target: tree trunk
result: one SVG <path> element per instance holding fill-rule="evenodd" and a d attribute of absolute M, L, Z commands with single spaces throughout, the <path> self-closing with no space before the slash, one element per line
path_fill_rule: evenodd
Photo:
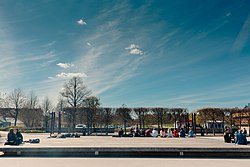
<path fill-rule="evenodd" d="M 61 111 L 59 111 L 58 116 L 58 134 L 61 134 Z"/>
<path fill-rule="evenodd" d="M 14 124 L 15 127 L 17 124 L 18 115 L 19 113 L 19 109 L 18 108 L 15 109 L 16 111 Z"/>

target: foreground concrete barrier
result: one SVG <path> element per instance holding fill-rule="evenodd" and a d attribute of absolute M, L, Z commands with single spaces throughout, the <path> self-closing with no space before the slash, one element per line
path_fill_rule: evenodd
<path fill-rule="evenodd" d="M 165 158 L 172 157 L 182 157 L 184 158 L 191 157 L 224 158 L 250 158 L 250 148 L 168 148 L 151 148 L 139 147 L 141 148 L 133 147 L 91 147 L 93 148 L 87 147 L 29 147 L 24 147 L 9 146 L 5 147 L 1 147 L 0 149 L 4 154 L 4 156 L 11 156 L 44 157 L 167 157 Z"/>

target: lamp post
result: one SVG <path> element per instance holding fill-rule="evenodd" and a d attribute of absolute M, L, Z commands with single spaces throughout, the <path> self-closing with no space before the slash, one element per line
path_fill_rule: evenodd
<path fill-rule="evenodd" d="M 215 112 L 214 111 L 212 112 L 213 118 L 213 134 L 215 137 Z"/>
<path fill-rule="evenodd" d="M 58 114 L 58 134 L 61 134 L 61 113 L 63 112 L 59 111 Z"/>
<path fill-rule="evenodd" d="M 196 113 L 192 113 L 192 125 L 195 135 L 196 133 Z"/>
<path fill-rule="evenodd" d="M 51 130 L 50 135 L 53 134 L 54 134 L 55 118 L 55 112 L 52 111 L 51 114 Z"/>
<path fill-rule="evenodd" d="M 241 110 L 237 110 L 239 111 L 239 115 L 240 123 L 239 121 L 240 125 L 239 124 L 240 128 L 241 129 L 242 118 L 242 114 Z"/>

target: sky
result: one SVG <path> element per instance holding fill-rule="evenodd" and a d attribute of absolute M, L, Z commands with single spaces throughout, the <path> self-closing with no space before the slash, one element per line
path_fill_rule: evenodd
<path fill-rule="evenodd" d="M 16 88 L 20 88 L 27 94 L 33 90 L 41 103 L 47 95 L 56 104 L 63 85 L 75 76 L 82 78 L 85 85 L 92 90 L 92 95 L 99 97 L 103 107 L 119 107 L 123 104 L 129 107 L 182 107 L 192 111 L 200 108 L 211 107 L 237 107 L 241 108 L 250 103 L 250 0 L 222 0 L 218 1 L 204 0 L 175 0 L 62 0 L 38 0 L 34 1 L 22 0 L 0 0 L 0 94 L 8 94 Z"/>

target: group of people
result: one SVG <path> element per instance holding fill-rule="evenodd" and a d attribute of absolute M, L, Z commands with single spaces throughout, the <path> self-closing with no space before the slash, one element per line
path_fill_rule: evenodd
<path fill-rule="evenodd" d="M 7 135 L 7 142 L 6 140 L 5 145 L 19 145 L 23 143 L 23 137 L 21 133 L 18 129 L 10 129 Z"/>
<path fill-rule="evenodd" d="M 224 134 L 224 141 L 227 143 L 233 143 L 241 145 L 246 145 L 248 144 L 247 137 L 247 132 L 245 128 L 243 129 L 245 130 L 237 129 L 239 130 L 235 131 L 234 135 L 233 133 L 230 133 L 230 129 L 228 128 L 226 128 Z"/>
<path fill-rule="evenodd" d="M 148 128 L 144 130 L 140 130 L 139 128 L 131 128 L 129 133 L 128 136 L 133 137 L 158 137 L 158 136 L 162 137 L 166 137 L 170 138 L 175 137 L 195 137 L 195 135 L 191 127 L 190 129 L 189 127 L 189 131 L 186 135 L 186 130 L 185 132 L 184 128 L 181 128 L 179 132 L 177 128 L 176 128 L 173 130 L 170 128 L 169 127 L 167 133 L 166 130 L 163 128 L 161 128 L 159 132 L 156 128 Z M 125 136 L 124 135 L 124 130 L 121 128 L 118 132 L 118 136 L 121 137 Z"/>

